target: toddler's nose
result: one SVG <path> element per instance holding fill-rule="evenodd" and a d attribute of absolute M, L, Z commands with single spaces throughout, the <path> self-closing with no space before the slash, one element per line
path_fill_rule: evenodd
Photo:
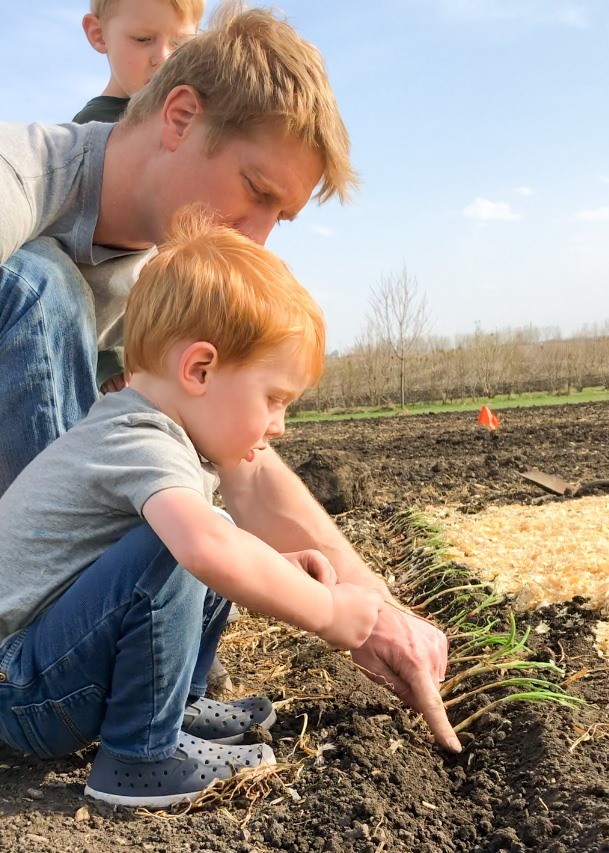
<path fill-rule="evenodd" d="M 279 437 L 283 435 L 285 431 L 285 421 L 283 416 L 281 419 L 273 420 L 269 425 L 267 431 L 267 435 L 270 436 Z"/>

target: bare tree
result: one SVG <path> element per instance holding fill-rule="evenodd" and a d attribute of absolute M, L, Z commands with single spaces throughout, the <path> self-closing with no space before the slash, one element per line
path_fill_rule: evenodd
<path fill-rule="evenodd" d="M 371 312 L 368 318 L 381 341 L 387 346 L 398 365 L 400 381 L 400 405 L 402 409 L 405 405 L 407 364 L 409 355 L 415 350 L 423 335 L 428 322 L 426 296 L 419 294 L 417 280 L 409 276 L 405 266 L 399 271 L 382 275 L 376 284 L 371 287 L 371 295 L 369 301 Z"/>
<path fill-rule="evenodd" d="M 369 320 L 356 337 L 353 353 L 357 357 L 360 368 L 360 380 L 362 392 L 368 405 L 380 406 L 391 380 L 391 355 L 387 352 L 387 348 L 379 338 Z"/>
<path fill-rule="evenodd" d="M 499 331 L 489 332 L 483 331 L 479 323 L 476 323 L 474 332 L 468 336 L 468 346 L 471 358 L 472 380 L 473 393 L 482 395 L 492 399 L 495 395 L 501 382 L 503 374 L 503 362 L 504 349 Z"/>

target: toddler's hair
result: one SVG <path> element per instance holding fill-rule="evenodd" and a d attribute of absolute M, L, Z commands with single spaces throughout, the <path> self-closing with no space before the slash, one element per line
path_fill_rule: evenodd
<path fill-rule="evenodd" d="M 178 211 L 169 237 L 152 260 L 145 265 L 129 297 L 124 320 L 125 360 L 127 372 L 142 370 L 158 374 L 162 372 L 168 351 L 177 342 L 207 341 L 216 347 L 220 365 L 237 365 L 273 357 L 273 350 L 285 342 L 294 342 L 307 385 L 314 385 L 322 375 L 325 352 L 325 325 L 321 310 L 304 287 L 296 280 L 285 263 L 273 253 L 230 228 L 214 223 L 200 207 L 191 206 Z"/>
<path fill-rule="evenodd" d="M 170 92 L 177 86 L 187 85 L 195 89 L 201 100 L 206 127 L 208 154 L 228 138 L 245 135 L 260 123 L 271 123 L 320 152 L 324 163 L 323 179 L 316 196 L 322 203 L 336 194 L 344 202 L 357 182 L 349 157 L 349 138 L 329 83 L 323 59 L 315 47 L 300 36 L 286 21 L 279 18 L 272 11 L 259 8 L 245 10 L 240 2 L 229 0 L 218 7 L 208 28 L 173 53 L 146 87 L 132 97 L 123 120 L 125 125 L 138 124 L 148 119 L 161 108 Z"/>
<path fill-rule="evenodd" d="M 164 0 L 182 19 L 191 21 L 198 23 L 203 16 L 205 4 L 205 0 Z M 121 0 L 91 0 L 90 6 L 90 10 L 103 24 L 111 17 L 115 10 L 120 4 Z"/>

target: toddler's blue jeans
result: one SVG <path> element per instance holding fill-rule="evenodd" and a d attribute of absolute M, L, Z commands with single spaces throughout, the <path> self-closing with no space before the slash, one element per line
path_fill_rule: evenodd
<path fill-rule="evenodd" d="M 231 604 L 205 586 L 178 564 L 148 525 L 143 522 L 96 560 L 33 624 L 5 640 L 0 647 L 0 739 L 17 750 L 47 757 L 71 753 L 100 738 L 107 750 L 121 760 L 160 760 L 174 753 L 188 695 L 204 695 L 207 677 Z"/>

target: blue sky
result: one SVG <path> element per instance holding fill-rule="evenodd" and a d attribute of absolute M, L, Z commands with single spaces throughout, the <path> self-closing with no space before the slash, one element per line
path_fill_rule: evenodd
<path fill-rule="evenodd" d="M 321 303 L 327 318 L 331 348 L 349 348 L 366 317 L 370 288 L 381 275 L 405 266 L 426 295 L 434 334 L 451 336 L 472 331 L 478 322 L 486 330 L 532 324 L 541 327 L 559 326 L 565 335 L 609 318 L 609 4 L 604 0 L 377 0 L 373 3 L 342 0 L 284 0 L 278 3 L 301 33 L 321 49 L 353 143 L 353 158 L 363 184 L 351 205 L 308 206 L 295 223 L 282 225 L 268 241 Z M 88 46 L 79 24 L 87 4 L 78 0 L 1 0 L 3 25 L 0 37 L 0 120 L 60 122 L 68 119 L 107 83 L 105 60 Z"/>

